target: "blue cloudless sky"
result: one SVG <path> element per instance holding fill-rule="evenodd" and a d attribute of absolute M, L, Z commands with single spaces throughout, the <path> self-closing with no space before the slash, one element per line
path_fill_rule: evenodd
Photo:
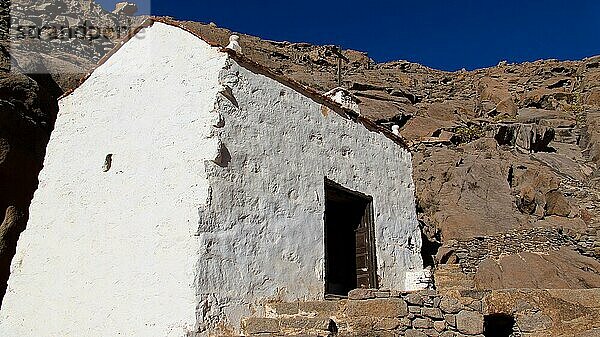
<path fill-rule="evenodd" d="M 284 0 L 244 1 L 228 0 L 198 1 L 153 0 L 151 4 L 151 14 L 172 16 L 176 18 L 206 22 L 215 22 L 218 26 L 272 40 L 340 45 L 344 48 L 363 51 L 376 61 L 407 60 L 444 70 L 472 69 L 495 65 L 500 61 L 519 62 L 550 58 L 565 59 L 577 59 L 600 54 L 600 0 L 507 0 L 503 1 L 441 0 L 394 1 L 372 0 L 325 1 L 307 0 L 302 1 Z M 102 0 L 103 5 L 112 0 Z"/>

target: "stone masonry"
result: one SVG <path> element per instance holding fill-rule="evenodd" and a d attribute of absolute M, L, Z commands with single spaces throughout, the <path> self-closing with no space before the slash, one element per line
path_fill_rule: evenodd
<path fill-rule="evenodd" d="M 476 291 L 467 289 L 447 291 L 424 290 L 417 292 L 399 292 L 380 290 L 358 289 L 350 292 L 348 299 L 327 301 L 309 301 L 268 303 L 251 317 L 243 319 L 242 325 L 244 336 L 362 336 L 455 337 L 507 336 L 512 337 L 587 337 L 600 335 L 600 291 L 596 289 L 570 290 L 555 290 L 516 289 Z M 507 319 L 512 325 L 501 328 L 493 321 L 499 317 Z M 225 330 L 220 335 L 231 336 Z"/>
<path fill-rule="evenodd" d="M 274 303 L 265 305 L 265 317 L 251 317 L 244 319 L 242 326 L 246 336 L 287 336 L 291 335 L 316 336 L 406 336 L 415 337 L 438 336 L 446 337 L 471 336 L 483 337 L 484 317 L 481 313 L 483 296 L 474 296 L 466 301 L 444 296 L 432 290 L 408 293 L 380 290 L 358 289 L 350 292 L 348 300 L 281 303 Z"/>
<path fill-rule="evenodd" d="M 540 252 L 557 251 L 563 247 L 570 247 L 585 255 L 592 257 L 598 256 L 593 247 L 599 244 L 592 236 L 555 228 L 532 228 L 511 231 L 494 236 L 483 236 L 468 240 L 454 240 L 447 242 L 445 247 L 438 252 L 437 259 L 440 264 L 458 263 L 466 274 L 474 274 L 481 263 L 488 258 L 496 259 L 500 256 L 525 252 Z"/>

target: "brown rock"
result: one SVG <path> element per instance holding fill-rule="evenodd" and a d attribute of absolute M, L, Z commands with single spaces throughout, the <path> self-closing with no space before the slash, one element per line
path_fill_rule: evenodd
<path fill-rule="evenodd" d="M 419 293 L 411 293 L 407 295 L 405 299 L 406 299 L 407 303 L 413 305 L 420 306 L 423 304 L 423 300 Z"/>
<path fill-rule="evenodd" d="M 515 116 L 518 110 L 518 107 L 514 102 L 512 98 L 509 98 L 504 100 L 499 103 L 498 104 L 495 109 L 498 114 L 502 114 L 510 116 Z"/>
<path fill-rule="evenodd" d="M 441 332 L 445 330 L 446 328 L 446 322 L 444 321 L 435 321 L 434 324 L 434 329 L 439 332 Z"/>
<path fill-rule="evenodd" d="M 351 317 L 361 316 L 382 317 L 392 318 L 404 316 L 408 315 L 408 306 L 404 300 L 395 298 L 388 299 L 373 299 L 358 301 L 348 301 L 346 314 Z"/>
<path fill-rule="evenodd" d="M 497 104 L 501 102 L 506 100 L 511 99 L 511 95 L 506 85 L 497 80 L 490 78 L 486 77 L 486 78 L 481 79 L 478 85 L 479 97 L 481 101 L 491 101 Z"/>
<path fill-rule="evenodd" d="M 294 302 L 290 303 L 285 302 L 283 303 L 270 303 L 266 305 L 267 310 L 272 310 L 275 314 L 280 315 L 294 315 L 299 313 L 299 306 L 298 302 Z"/>
<path fill-rule="evenodd" d="M 571 207 L 565 197 L 560 192 L 556 191 L 550 191 L 546 196 L 546 205 L 545 209 L 546 211 L 546 215 L 554 215 L 561 216 L 565 217 L 569 215 L 571 211 Z"/>
<path fill-rule="evenodd" d="M 456 324 L 457 328 L 461 333 L 470 335 L 474 335 L 483 333 L 483 321 L 484 323 L 483 315 L 477 312 L 463 310 L 456 315 Z"/>
<path fill-rule="evenodd" d="M 457 313 L 463 309 L 463 306 L 461 302 L 457 299 L 450 297 L 446 296 L 441 299 L 440 305 L 440 309 L 445 313 L 449 314 L 453 314 Z"/>
<path fill-rule="evenodd" d="M 537 311 L 535 312 L 530 312 L 524 313 L 517 315 L 516 321 L 518 326 L 522 332 L 535 332 L 544 331 L 550 328 L 553 323 L 551 318 L 543 314 L 542 312 Z"/>
<path fill-rule="evenodd" d="M 448 326 L 455 327 L 456 325 L 456 316 L 451 314 L 445 314 L 444 316 L 444 320 Z"/>
<path fill-rule="evenodd" d="M 458 335 L 454 332 L 450 331 L 445 331 L 441 333 L 440 333 L 439 337 L 455 337 Z"/>
<path fill-rule="evenodd" d="M 359 289 L 354 289 L 349 292 L 348 295 L 348 299 L 353 300 L 361 300 L 374 298 L 374 291 L 370 289 L 366 289 L 358 288 Z"/>
<path fill-rule="evenodd" d="M 424 316 L 435 319 L 443 319 L 443 315 L 441 310 L 438 308 L 432 308 L 424 307 L 423 309 L 422 307 L 421 314 Z"/>
<path fill-rule="evenodd" d="M 406 331 L 404 336 L 407 337 L 427 337 L 427 335 L 425 333 L 418 330 L 411 329 Z"/>
<path fill-rule="evenodd" d="M 413 320 L 412 325 L 414 328 L 421 329 L 426 329 L 433 328 L 433 322 L 431 319 L 427 318 L 417 318 Z"/>
<path fill-rule="evenodd" d="M 440 120 L 429 117 L 416 116 L 416 117 L 411 118 L 401 130 L 401 135 L 409 140 L 419 140 L 419 139 L 432 136 L 435 132 L 441 129 L 454 127 L 456 125 L 454 123 Z"/>
<path fill-rule="evenodd" d="M 277 319 L 269 318 L 247 318 L 242 321 L 242 328 L 244 332 L 248 334 L 269 333 L 275 333 L 279 332 L 279 323 Z"/>
<path fill-rule="evenodd" d="M 280 329 L 291 329 L 304 331 L 311 330 L 321 330 L 325 331 L 328 330 L 330 323 L 330 318 L 318 318 L 298 316 L 296 317 L 282 317 L 278 319 L 279 323 Z"/>
<path fill-rule="evenodd" d="M 484 300 L 488 311 L 494 313 L 514 313 L 518 327 L 530 331 L 526 334 L 545 336 L 561 336 L 565 337 L 584 336 L 595 336 L 590 334 L 600 319 L 600 291 L 596 289 L 578 290 L 562 289 L 550 290 L 536 290 L 514 289 L 512 290 L 497 290 L 488 294 Z"/>
<path fill-rule="evenodd" d="M 375 323 L 376 324 L 379 320 L 379 318 L 370 317 L 364 316 L 358 316 L 356 317 L 352 317 L 352 318 L 348 320 L 348 324 L 351 329 L 357 332 L 370 332 L 374 330 Z"/>
<path fill-rule="evenodd" d="M 402 324 L 400 320 L 399 319 L 391 318 L 383 318 L 377 321 L 376 321 L 373 327 L 374 330 L 393 330 L 397 328 Z"/>
<path fill-rule="evenodd" d="M 585 103 L 589 105 L 594 105 L 600 107 L 600 89 L 593 89 L 586 95 L 585 99 Z"/>
<path fill-rule="evenodd" d="M 323 316 L 327 317 L 335 315 L 339 310 L 343 302 L 337 301 L 309 301 L 305 302 L 299 302 L 299 312 L 323 317 Z"/>
<path fill-rule="evenodd" d="M 120 3 L 116 3 L 115 8 L 113 12 L 113 14 L 119 15 L 123 15 L 132 16 L 138 11 L 138 7 L 135 3 L 129 2 L 118 2 Z"/>
<path fill-rule="evenodd" d="M 477 235 L 487 235 L 515 228 L 522 222 L 520 213 L 516 207 L 510 186 L 507 182 L 510 166 L 506 160 L 491 159 L 502 156 L 494 140 L 489 138 L 479 140 L 461 147 L 462 152 L 442 148 L 429 150 L 426 155 L 414 154 L 413 165 L 419 206 L 423 211 L 421 218 L 425 223 L 439 231 L 444 240 L 472 238 Z M 480 153 L 489 153 L 489 159 Z M 482 206 L 486 211 L 482 212 Z"/>

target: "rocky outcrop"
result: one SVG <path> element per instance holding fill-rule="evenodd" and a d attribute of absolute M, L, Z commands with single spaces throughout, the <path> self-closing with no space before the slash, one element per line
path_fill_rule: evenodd
<path fill-rule="evenodd" d="M 136 14 L 138 10 L 138 8 L 137 4 L 130 2 L 120 2 L 115 5 L 115 9 L 111 12 L 114 14 L 119 16 L 121 15 L 132 16 Z"/>
<path fill-rule="evenodd" d="M 4 294 L 11 259 L 14 254 L 17 238 L 26 225 L 29 204 L 37 185 L 37 175 L 42 166 L 45 149 L 58 108 L 56 97 L 62 92 L 48 75 L 37 75 L 31 77 L 15 72 L 0 71 L 0 212 L 3 218 L 0 228 L 0 293 Z"/>

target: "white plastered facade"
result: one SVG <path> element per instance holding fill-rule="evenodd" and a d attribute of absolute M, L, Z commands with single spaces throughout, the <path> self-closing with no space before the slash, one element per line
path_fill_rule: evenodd
<path fill-rule="evenodd" d="M 318 300 L 324 297 L 324 178 L 373 197 L 378 274 L 381 288 L 403 290 L 418 288 L 413 276 L 422 274 L 421 241 L 416 217 L 410 153 L 390 139 L 340 115 L 274 79 L 240 66 L 234 59 L 181 28 L 157 22 L 126 43 L 71 94 L 60 101 L 60 112 L 48 148 L 26 231 L 21 235 L 0 317 L 0 336 L 57 336 L 177 336 L 206 335 L 219 329 L 238 331 L 241 318 L 261 310 L 261 303 L 280 300 Z M 104 166 L 108 154 L 113 156 L 107 173 Z"/>

